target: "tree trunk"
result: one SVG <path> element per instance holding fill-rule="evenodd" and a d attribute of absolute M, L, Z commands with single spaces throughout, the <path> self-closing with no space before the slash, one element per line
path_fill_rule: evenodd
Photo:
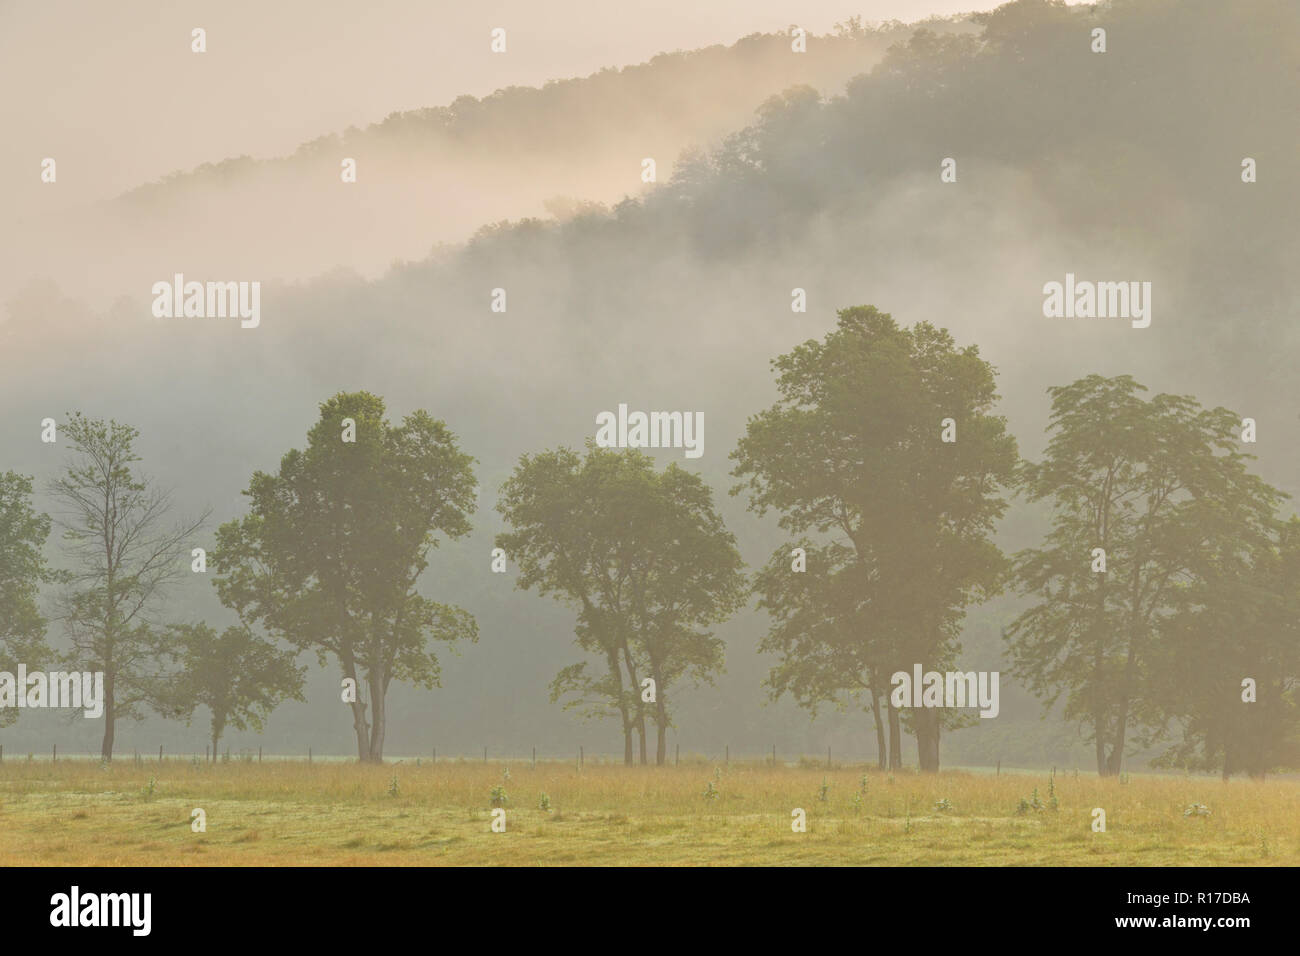
<path fill-rule="evenodd" d="M 1131 644 L 1124 679 L 1124 684 L 1121 688 L 1115 725 L 1106 760 L 1104 776 L 1118 776 L 1121 770 L 1125 746 L 1130 693 L 1129 674 L 1134 663 L 1134 652 Z"/>
<path fill-rule="evenodd" d="M 666 737 L 668 722 L 666 703 L 664 696 L 664 689 L 658 677 L 656 677 L 656 704 L 657 743 L 656 750 L 656 766 L 663 766 L 666 761 Z"/>
<path fill-rule="evenodd" d="M 360 686 L 357 680 L 355 663 L 350 650 L 342 660 L 343 678 L 351 680 L 357 698 L 348 702 L 353 714 L 354 722 L 354 730 L 357 741 L 359 762 L 365 762 L 369 760 L 369 752 L 370 742 L 369 727 L 366 717 L 366 705 L 359 695 Z"/>
<path fill-rule="evenodd" d="M 628 645 L 624 643 L 622 647 L 624 658 L 628 673 L 632 692 L 635 696 L 635 724 L 639 741 L 639 760 L 642 765 L 647 765 L 647 741 L 646 720 L 644 704 L 641 698 L 641 689 L 636 670 Z"/>
<path fill-rule="evenodd" d="M 891 702 L 888 707 L 890 748 L 889 749 L 889 766 L 891 770 L 902 769 L 901 750 L 901 722 L 899 712 Z"/>
<path fill-rule="evenodd" d="M 1108 762 L 1106 758 L 1105 735 L 1105 719 L 1106 709 L 1101 682 L 1104 666 L 1104 648 L 1101 635 L 1108 633 L 1105 619 L 1107 595 L 1107 575 L 1103 573 L 1098 581 L 1097 594 L 1098 600 L 1096 630 L 1093 653 L 1092 690 L 1092 715 L 1098 773 L 1100 777 L 1108 777 Z M 1101 546 L 1107 555 L 1111 554 L 1109 540 L 1109 508 L 1103 508 L 1099 517 L 1099 525 L 1097 529 Z M 1103 500 L 1109 502 L 1113 473 L 1108 473 L 1102 489 Z"/>
<path fill-rule="evenodd" d="M 1117 739 L 1113 744 L 1107 757 L 1106 766 L 1106 776 L 1119 776 L 1121 768 L 1123 753 L 1123 735 L 1117 735 Z"/>
<path fill-rule="evenodd" d="M 115 692 L 113 675 L 110 670 L 105 676 L 103 710 L 105 723 L 101 751 L 101 760 L 105 762 L 111 762 L 114 745 L 115 729 Z"/>
<path fill-rule="evenodd" d="M 880 710 L 880 700 L 874 691 L 870 691 L 871 702 L 871 709 L 874 720 L 874 725 L 878 758 L 878 767 L 882 770 L 886 769 L 888 759 L 887 748 L 883 719 Z"/>
<path fill-rule="evenodd" d="M 1098 773 L 1101 778 L 1107 776 L 1107 764 L 1103 731 L 1104 718 L 1099 711 L 1094 713 L 1093 719 L 1094 723 L 1095 748 Z"/>
<path fill-rule="evenodd" d="M 369 761 L 375 763 L 382 763 L 384 743 L 386 734 L 386 689 L 385 682 L 377 676 L 372 676 L 369 681 L 371 700 L 371 712 L 372 724 L 370 736 Z"/>
<path fill-rule="evenodd" d="M 358 754 L 359 761 L 364 762 L 369 759 L 369 729 L 366 717 L 366 704 L 359 699 L 350 703 L 354 718 L 354 730 L 357 738 Z"/>
<path fill-rule="evenodd" d="M 115 683 L 116 669 L 114 665 L 114 626 L 116 617 L 115 582 L 116 567 L 111 529 L 117 524 L 108 519 L 115 509 L 110 506 L 110 488 L 105 484 L 101 530 L 104 538 L 106 561 L 105 595 L 107 610 L 107 616 L 104 623 L 104 669 L 105 673 L 104 710 L 105 726 L 101 749 L 101 761 L 111 763 L 115 734 Z"/>
<path fill-rule="evenodd" d="M 618 706 L 621 718 L 625 744 L 624 755 L 625 767 L 633 764 L 632 723 L 626 698 L 623 688 L 621 668 L 619 662 L 617 648 L 612 649 L 606 645 L 607 662 L 610 674 L 614 679 Z"/>
<path fill-rule="evenodd" d="M 1120 773 L 1125 746 L 1127 727 L 1127 721 L 1136 665 L 1136 640 L 1131 638 L 1128 649 L 1123 680 L 1120 690 L 1120 698 L 1118 702 L 1118 712 L 1110 751 L 1107 762 L 1107 775 L 1116 776 Z"/>
<path fill-rule="evenodd" d="M 369 759 L 369 728 L 366 716 L 366 703 L 358 697 L 349 703 L 354 719 L 354 731 L 356 735 L 358 750 L 358 760 L 363 763 Z M 352 675 L 345 675 L 350 677 L 356 687 L 355 671 L 352 671 Z"/>
<path fill-rule="evenodd" d="M 940 721 L 938 711 L 932 708 L 920 708 L 914 714 L 914 724 L 918 750 L 918 766 L 922 772 L 937 772 L 939 768 Z"/>

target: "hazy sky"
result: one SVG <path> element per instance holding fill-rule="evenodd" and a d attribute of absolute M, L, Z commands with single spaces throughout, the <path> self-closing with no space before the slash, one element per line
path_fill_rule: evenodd
<path fill-rule="evenodd" d="M 481 2 L 413 2 L 409 0 L 196 0 L 120 0 L 96 4 L 64 0 L 0 0 L 0 110 L 10 148 L 0 151 L 0 174 L 6 183 L 39 174 L 40 158 L 58 159 L 61 203 L 110 196 L 173 171 L 242 154 L 279 155 L 318 135 L 376 121 L 392 111 L 445 104 L 462 94 L 481 96 L 508 85 L 534 85 L 643 61 L 660 52 L 733 42 L 746 34 L 779 30 L 796 23 L 817 34 L 855 14 L 869 22 L 890 19 L 913 20 L 997 6 L 990 0 L 642 0 L 631 2 L 592 0 Z M 508 31 L 508 54 L 491 54 L 489 31 L 498 25 Z M 204 27 L 209 48 L 203 56 L 190 53 L 190 31 Z"/>

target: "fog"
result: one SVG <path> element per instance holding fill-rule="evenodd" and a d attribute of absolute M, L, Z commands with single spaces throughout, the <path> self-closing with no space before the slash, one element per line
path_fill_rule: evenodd
<path fill-rule="evenodd" d="M 39 442 L 39 421 L 77 410 L 139 427 L 144 467 L 189 511 L 213 508 L 204 547 L 218 523 L 242 515 L 248 478 L 303 445 L 321 402 L 342 389 L 381 394 L 393 419 L 420 407 L 445 420 L 477 463 L 481 502 L 470 538 L 438 549 L 422 590 L 476 615 L 481 640 L 445 658 L 442 689 L 395 688 L 389 706 L 391 754 L 618 752 L 618 722 L 584 723 L 548 700 L 547 682 L 578 655 L 572 612 L 489 571 L 497 491 L 521 453 L 584 444 L 598 412 L 618 406 L 704 411 L 705 456 L 682 463 L 706 478 L 752 569 L 784 538 L 728 494 L 731 453 L 749 418 L 775 400 L 770 359 L 833 328 L 836 309 L 872 303 L 907 326 L 922 319 L 947 328 L 998 367 L 1002 410 L 1026 457 L 1043 451 L 1048 388 L 1094 373 L 1134 375 L 1154 392 L 1184 392 L 1259 420 L 1258 473 L 1296 495 L 1300 418 L 1295 407 L 1297 202 L 1293 74 L 1300 22 L 1294 3 L 1249 0 L 1228 11 L 1212 0 L 1125 0 L 1095 9 L 1020 1 L 983 23 L 969 19 L 809 41 L 807 54 L 791 54 L 786 34 L 736 42 L 752 31 L 784 31 L 796 19 L 822 37 L 848 17 L 922 19 L 958 9 L 941 3 L 656 5 L 634 24 L 602 4 L 502 5 L 469 15 L 417 4 L 351 6 L 221 4 L 124 23 L 104 14 L 16 3 L 0 11 L 5 90 L 49 87 L 45 100 L 4 93 L 14 144 L 0 167 L 19 226 L 5 232 L 5 320 L 0 325 L 0 467 L 36 476 L 39 488 L 68 462 L 68 449 Z M 680 690 L 673 739 L 686 752 L 873 753 L 870 717 L 858 707 L 812 719 L 788 701 L 768 702 L 760 682 L 774 662 L 754 652 L 767 621 L 752 608 L 723 625 L 728 669 L 715 686 Z M 1039 705 L 1004 679 L 1003 718 L 944 737 L 944 763 L 1085 761 L 1072 728 L 1040 719 Z M 307 702 L 278 708 L 263 735 L 231 733 L 231 748 L 348 753 L 352 728 L 334 670 L 313 667 Z M 1065 277 L 1153 283 L 1152 324 L 1045 318 L 1042 287 Z M 150 286 L 173 277 L 262 282 L 261 324 L 252 330 L 231 318 L 153 318 Z M 1000 632 L 1017 604 L 1008 596 L 971 611 L 963 637 L 963 666 L 1003 668 Z M 3 730 L 12 749 L 97 750 L 95 726 L 35 717 Z M 204 729 L 153 720 L 119 728 L 119 749 L 194 749 Z M 170 598 L 166 618 L 231 623 L 208 581 L 194 579 Z M 1041 513 L 1017 503 L 999 531 L 1006 550 L 1035 544 L 1046 528 Z M 394 112 L 447 107 L 463 95 L 466 119 L 424 113 L 371 129 Z M 265 161 L 185 174 L 151 187 L 161 177 L 241 155 Z M 509 53 L 492 60 L 487 30 L 508 27 Z M 190 26 L 207 25 L 209 53 L 189 53 Z M 339 182 L 339 157 L 357 154 L 358 183 Z M 1089 29 L 1106 24 L 1111 50 L 1090 53 Z M 39 182 L 40 157 L 58 158 L 57 184 Z M 580 81 L 492 95 L 497 88 L 579 77 Z M 641 182 L 642 157 L 658 156 L 658 183 Z M 1258 182 L 1241 182 L 1242 157 L 1258 160 Z M 956 158 L 956 182 L 940 181 L 943 158 Z M 806 290 L 807 312 L 791 312 L 792 289 Z M 490 310 L 495 288 L 509 296 L 505 313 Z"/>
<path fill-rule="evenodd" d="M 63 288 L 106 299 L 137 287 L 167 259 L 266 278 L 305 278 L 342 265 L 373 277 L 397 260 L 423 258 L 436 243 L 462 241 L 483 223 L 548 214 L 575 201 L 611 201 L 642 191 L 641 160 L 652 156 L 667 170 L 684 148 L 709 146 L 746 122 L 763 98 L 798 82 L 836 93 L 906 32 L 835 37 L 834 25 L 854 15 L 876 21 L 903 15 L 914 3 L 822 4 L 799 9 L 814 55 L 794 56 L 781 32 L 791 25 L 778 4 L 657 5 L 633 25 L 606 3 L 490 4 L 468 12 L 458 4 L 380 3 L 361 14 L 346 3 L 133 4 L 129 21 L 114 11 L 66 4 L 9 4 L 0 9 L 0 76 L 15 93 L 35 84 L 40 96 L 13 95 L 5 110 L 12 142 L 29 145 L 0 155 L 15 227 L 4 235 L 5 295 L 26 275 L 57 276 Z M 57 189 L 32 173 L 47 156 L 57 161 Z M 340 165 L 344 157 L 357 160 L 357 181 L 343 188 Z M 492 53 L 490 29 L 506 28 L 506 51 Z M 191 29 L 206 30 L 206 52 L 191 52 Z M 948 14 L 960 7 L 936 1 L 926 12 Z"/>

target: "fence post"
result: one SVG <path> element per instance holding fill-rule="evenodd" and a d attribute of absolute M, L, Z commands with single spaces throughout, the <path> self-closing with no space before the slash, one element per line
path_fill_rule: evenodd
<path fill-rule="evenodd" d="M 258 763 L 262 762 L 262 747 L 263 746 L 259 745 L 258 758 Z"/>
<path fill-rule="evenodd" d="M 312 760 L 312 751 L 310 746 L 309 745 L 308 759 L 308 763 L 311 764 Z"/>
<path fill-rule="evenodd" d="M 729 745 L 726 745 L 725 750 L 724 765 L 729 764 Z"/>
<path fill-rule="evenodd" d="M 584 750 L 582 746 L 580 746 L 579 763 L 580 770 L 584 763 Z"/>
<path fill-rule="evenodd" d="M 1000 758 L 998 758 L 997 763 L 997 767 L 996 776 L 1000 776 L 1000 766 L 1001 762 Z"/>
<path fill-rule="evenodd" d="M 52 762 L 57 762 L 57 744 L 53 744 Z"/>
<path fill-rule="evenodd" d="M 159 747 L 159 763 L 161 764 L 163 757 L 163 747 L 161 744 Z"/>
<path fill-rule="evenodd" d="M 829 769 L 831 765 L 831 749 L 828 745 L 827 752 L 827 768 Z"/>
<path fill-rule="evenodd" d="M 484 763 L 488 762 L 487 761 L 487 758 L 488 748 L 484 746 L 483 754 L 484 752 Z"/>
<path fill-rule="evenodd" d="M 775 743 L 772 746 L 772 764 L 775 769 L 776 763 L 777 765 L 776 748 Z"/>
<path fill-rule="evenodd" d="M 680 743 L 675 744 L 675 766 L 680 764 Z"/>
<path fill-rule="evenodd" d="M 536 750 L 535 745 L 532 749 L 532 768 L 535 769 L 536 767 Z"/>

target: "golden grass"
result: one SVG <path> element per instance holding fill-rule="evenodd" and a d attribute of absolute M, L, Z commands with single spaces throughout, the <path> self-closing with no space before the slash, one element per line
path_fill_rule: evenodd
<path fill-rule="evenodd" d="M 128 758 L 105 770 L 87 760 L 0 763 L 0 865 L 738 865 L 1299 865 L 1300 861 L 1300 781 L 1134 776 L 1126 783 L 1080 772 L 1056 773 L 1057 809 L 1016 813 L 1017 804 L 1037 787 L 1040 801 L 1048 803 L 1049 774 L 948 772 L 930 776 L 846 766 L 829 769 L 740 762 L 647 768 L 588 763 L 581 771 L 571 763 L 392 762 L 378 767 L 339 761 L 195 762 L 177 759 L 135 767 Z M 498 784 L 507 790 L 507 833 L 490 830 L 490 791 Z M 807 833 L 791 832 L 791 810 L 799 806 L 807 812 Z M 1091 832 L 1092 808 L 1105 808 L 1107 833 Z M 207 832 L 191 832 L 191 810 L 206 811 Z M 1183 816 L 1191 803 L 1209 806 L 1209 817 Z M 552 811 L 538 809 L 542 792 L 550 796 Z M 718 796 L 703 796 L 712 780 Z M 951 810 L 934 808 L 945 797 Z"/>

